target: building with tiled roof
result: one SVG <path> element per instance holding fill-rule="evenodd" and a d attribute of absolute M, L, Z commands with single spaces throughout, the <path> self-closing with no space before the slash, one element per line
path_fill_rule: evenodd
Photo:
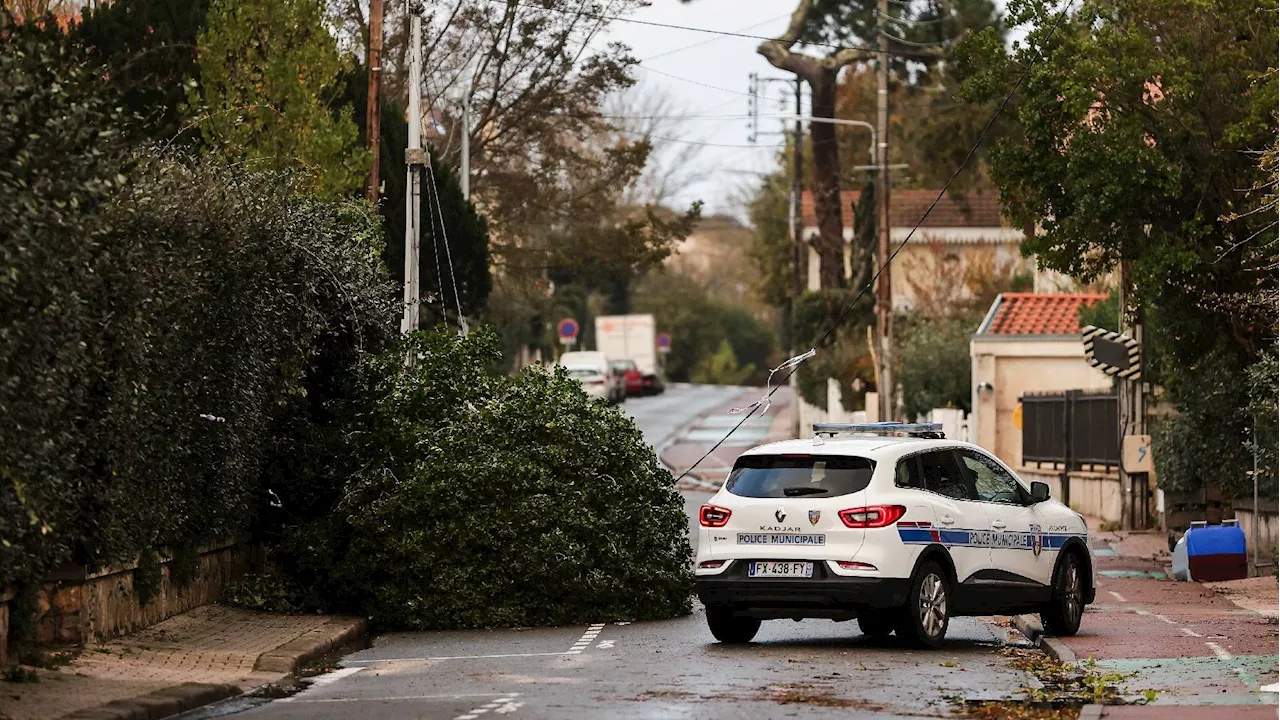
<path fill-rule="evenodd" d="M 1020 247 L 1025 233 L 1013 227 L 1003 218 L 998 196 L 993 192 L 946 193 L 926 218 L 924 214 L 937 197 L 938 189 L 898 189 L 892 193 L 890 205 L 890 241 L 895 246 L 910 238 L 894 260 L 891 284 L 894 307 L 899 310 L 908 310 L 957 290 L 944 287 L 946 279 L 963 276 L 974 268 L 1006 276 L 1021 274 L 1036 276 L 1034 262 L 1021 256 Z M 860 193 L 854 190 L 840 193 L 845 241 L 851 242 Z M 805 238 L 810 239 L 819 234 L 812 194 L 806 191 L 802 196 L 801 211 Z M 810 247 L 807 268 L 810 290 L 818 287 L 818 255 Z M 962 287 L 953 299 L 962 301 L 965 292 Z M 912 235 L 910 230 L 923 218 L 920 228 Z M 846 274 L 850 271 L 846 256 Z"/>
<path fill-rule="evenodd" d="M 1112 387 L 1112 379 L 1086 362 L 1080 330 L 1080 309 L 1106 299 L 1106 295 L 1089 293 L 1003 293 L 995 299 L 970 341 L 971 370 L 972 374 L 970 432 L 971 440 L 995 453 L 1015 470 L 1023 465 L 1019 404 L 1023 394 L 1035 392 L 1058 392 L 1066 390 L 1103 390 Z"/>

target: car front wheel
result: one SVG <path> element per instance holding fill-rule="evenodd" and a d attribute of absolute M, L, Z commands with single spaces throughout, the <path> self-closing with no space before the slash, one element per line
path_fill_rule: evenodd
<path fill-rule="evenodd" d="M 1074 553 L 1068 553 L 1062 557 L 1054 577 L 1052 598 L 1049 603 L 1041 612 L 1041 619 L 1046 633 L 1059 637 L 1072 636 L 1078 632 L 1081 622 L 1084 604 L 1084 584 L 1079 560 Z"/>
<path fill-rule="evenodd" d="M 918 568 L 911 582 L 907 605 L 899 614 L 896 630 L 899 637 L 910 644 L 934 649 L 942 643 L 949 623 L 950 593 L 947 573 L 935 562 L 927 561 Z"/>
<path fill-rule="evenodd" d="M 730 607 L 707 606 L 707 623 L 712 634 L 719 642 L 733 644 L 741 644 L 750 642 L 759 630 L 762 621 L 754 618 L 736 617 Z"/>

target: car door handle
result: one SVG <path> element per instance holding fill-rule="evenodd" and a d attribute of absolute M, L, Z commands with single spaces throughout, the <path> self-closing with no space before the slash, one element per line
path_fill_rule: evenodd
<path fill-rule="evenodd" d="M 993 528 L 1001 530 L 1005 529 L 1006 525 L 1005 522 L 998 520 L 994 520 L 991 524 Z"/>
<path fill-rule="evenodd" d="M 949 515 L 942 515 L 938 520 L 943 524 L 950 525 L 955 523 L 955 519 Z"/>

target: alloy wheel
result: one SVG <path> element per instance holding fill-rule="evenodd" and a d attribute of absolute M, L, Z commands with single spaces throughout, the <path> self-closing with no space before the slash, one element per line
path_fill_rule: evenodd
<path fill-rule="evenodd" d="M 930 637 L 936 637 L 942 632 L 946 624 L 947 612 L 947 606 L 946 587 L 944 581 L 936 574 L 930 573 L 922 580 L 919 593 L 919 616 L 921 626 Z"/>

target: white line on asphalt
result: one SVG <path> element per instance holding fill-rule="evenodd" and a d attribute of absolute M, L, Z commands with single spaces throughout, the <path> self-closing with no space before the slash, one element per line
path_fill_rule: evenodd
<path fill-rule="evenodd" d="M 310 698 L 295 696 L 280 701 L 289 700 L 301 703 L 329 703 L 401 701 L 414 701 L 448 699 L 457 699 L 481 697 L 494 697 L 495 693 L 470 693 L 466 694 L 428 694 L 378 697 L 353 697 L 331 698 Z"/>
<path fill-rule="evenodd" d="M 1165 616 L 1160 614 L 1156 614 L 1155 617 L 1169 624 L 1176 624 L 1175 621 Z"/>
<path fill-rule="evenodd" d="M 346 667 L 316 677 L 311 680 L 303 692 L 308 692 L 332 683 L 336 682 L 341 679 L 362 671 L 365 667 Z M 288 697 L 280 699 L 280 702 L 294 702 L 300 695 L 293 695 Z"/>
<path fill-rule="evenodd" d="M 520 707 L 523 703 L 513 703 L 514 699 L 520 693 L 506 693 L 494 700 L 481 706 L 472 709 L 463 714 L 456 716 L 453 720 L 474 720 L 478 717 L 492 711 L 496 713 L 507 713 L 512 712 Z"/>
<path fill-rule="evenodd" d="M 1210 648 L 1219 659 L 1224 660 L 1231 660 L 1233 657 L 1228 651 L 1216 643 L 1212 642 L 1206 642 L 1205 644 Z"/>
<path fill-rule="evenodd" d="M 1262 686 L 1259 689 L 1260 692 L 1273 693 L 1280 693 L 1280 683 L 1273 683 L 1273 684 Z"/>
<path fill-rule="evenodd" d="M 1203 637 L 1202 635 L 1188 628 L 1183 627 L 1179 629 L 1183 634 L 1192 637 Z"/>
<path fill-rule="evenodd" d="M 610 640 L 604 640 L 597 644 L 597 648 L 602 649 L 608 649 L 614 647 L 614 641 Z"/>
<path fill-rule="evenodd" d="M 587 630 L 574 644 L 566 654 L 579 654 L 596 639 L 605 626 L 605 623 L 597 623 L 589 626 Z"/>
<path fill-rule="evenodd" d="M 1115 597 L 1119 602 L 1128 602 L 1123 596 L 1118 593 L 1114 591 L 1108 591 L 1111 595 Z"/>
<path fill-rule="evenodd" d="M 564 655 L 564 652 L 542 652 L 540 653 L 523 653 L 501 654 L 423 657 L 405 658 L 398 658 L 352 661 L 345 661 L 349 664 L 372 665 L 382 663 L 413 662 L 455 660 L 489 659 L 554 656 Z"/>

